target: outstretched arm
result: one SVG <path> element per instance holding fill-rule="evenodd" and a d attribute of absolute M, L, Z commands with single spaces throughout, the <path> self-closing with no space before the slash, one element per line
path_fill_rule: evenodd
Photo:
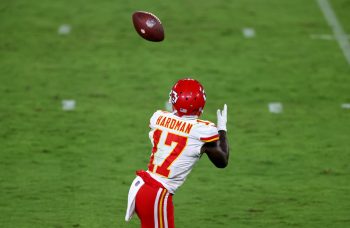
<path fill-rule="evenodd" d="M 209 142 L 204 144 L 201 149 L 202 153 L 206 153 L 208 156 L 210 160 L 216 167 L 220 168 L 224 168 L 227 166 L 229 158 L 229 147 L 226 133 L 227 129 L 226 127 L 227 119 L 227 106 L 225 103 L 223 111 L 218 110 L 217 112 L 218 122 L 217 126 L 219 135 L 219 140 L 214 142 Z"/>

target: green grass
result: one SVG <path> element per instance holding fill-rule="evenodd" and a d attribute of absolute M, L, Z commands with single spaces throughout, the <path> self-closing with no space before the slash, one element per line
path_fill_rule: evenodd
<path fill-rule="evenodd" d="M 296 0 L 190 1 L 62 1 L 4 0 L 0 8 L 0 227 L 8 228 L 29 227 L 139 227 L 139 220 L 135 218 L 129 223 L 124 222 L 128 189 L 137 169 L 145 169 L 150 155 L 150 143 L 148 137 L 148 121 L 154 111 L 163 108 L 170 88 L 181 77 L 192 76 L 204 83 L 208 97 L 207 104 L 203 118 L 216 121 L 215 110 L 227 102 L 229 109 L 229 134 L 231 150 L 230 165 L 224 170 L 216 169 L 204 156 L 174 197 L 176 226 L 181 227 L 344 227 L 350 226 L 350 148 L 350 111 L 339 108 L 341 103 L 350 102 L 350 69 L 336 41 L 310 39 L 310 34 L 328 34 L 332 33 L 315 1 Z M 166 40 L 161 43 L 147 42 L 138 37 L 131 24 L 131 13 L 139 9 L 152 11 L 162 19 L 166 33 Z M 350 33 L 350 6 L 348 0 L 331 0 L 346 32 Z M 272 101 L 284 102 L 284 113 L 279 115 L 269 114 L 267 104 Z M 62 99 L 75 99 L 78 103 L 75 111 L 65 112 L 60 109 Z M 57 36 L 57 28 L 66 22 L 73 27 L 69 36 Z M 245 39 L 240 31 L 244 27 L 254 27 L 258 36 L 252 39 Z"/>

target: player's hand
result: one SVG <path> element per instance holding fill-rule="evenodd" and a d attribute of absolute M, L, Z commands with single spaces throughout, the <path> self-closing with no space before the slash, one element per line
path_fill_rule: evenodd
<path fill-rule="evenodd" d="M 221 112 L 219 108 L 217 111 L 217 128 L 219 131 L 222 130 L 227 131 L 227 126 L 226 128 L 227 120 L 227 105 L 225 104 L 223 109 Z"/>

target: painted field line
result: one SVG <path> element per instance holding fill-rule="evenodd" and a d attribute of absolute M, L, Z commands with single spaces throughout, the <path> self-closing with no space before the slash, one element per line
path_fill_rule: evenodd
<path fill-rule="evenodd" d="M 329 25 L 332 29 L 335 37 L 338 42 L 339 45 L 342 50 L 345 57 L 349 65 L 350 65 L 350 45 L 346 35 L 342 26 L 338 20 L 334 11 L 328 0 L 317 0 L 318 3 Z"/>

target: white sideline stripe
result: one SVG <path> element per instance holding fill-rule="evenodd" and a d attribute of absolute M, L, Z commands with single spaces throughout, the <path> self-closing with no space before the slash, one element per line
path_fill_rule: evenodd
<path fill-rule="evenodd" d="M 158 204 L 161 192 L 162 192 L 162 188 L 159 188 L 158 192 L 157 193 L 156 199 L 154 205 L 154 220 L 155 228 L 158 228 Z"/>
<path fill-rule="evenodd" d="M 167 193 L 164 200 L 163 213 L 164 217 L 163 215 L 164 219 L 164 228 L 168 228 L 167 213 L 167 202 L 169 194 L 170 193 Z"/>
<path fill-rule="evenodd" d="M 335 37 L 338 42 L 339 45 L 342 50 L 345 57 L 349 65 L 350 65 L 350 45 L 346 35 L 342 26 L 338 20 L 334 11 L 328 0 L 317 0 L 318 3 L 329 25 L 332 29 Z"/>

